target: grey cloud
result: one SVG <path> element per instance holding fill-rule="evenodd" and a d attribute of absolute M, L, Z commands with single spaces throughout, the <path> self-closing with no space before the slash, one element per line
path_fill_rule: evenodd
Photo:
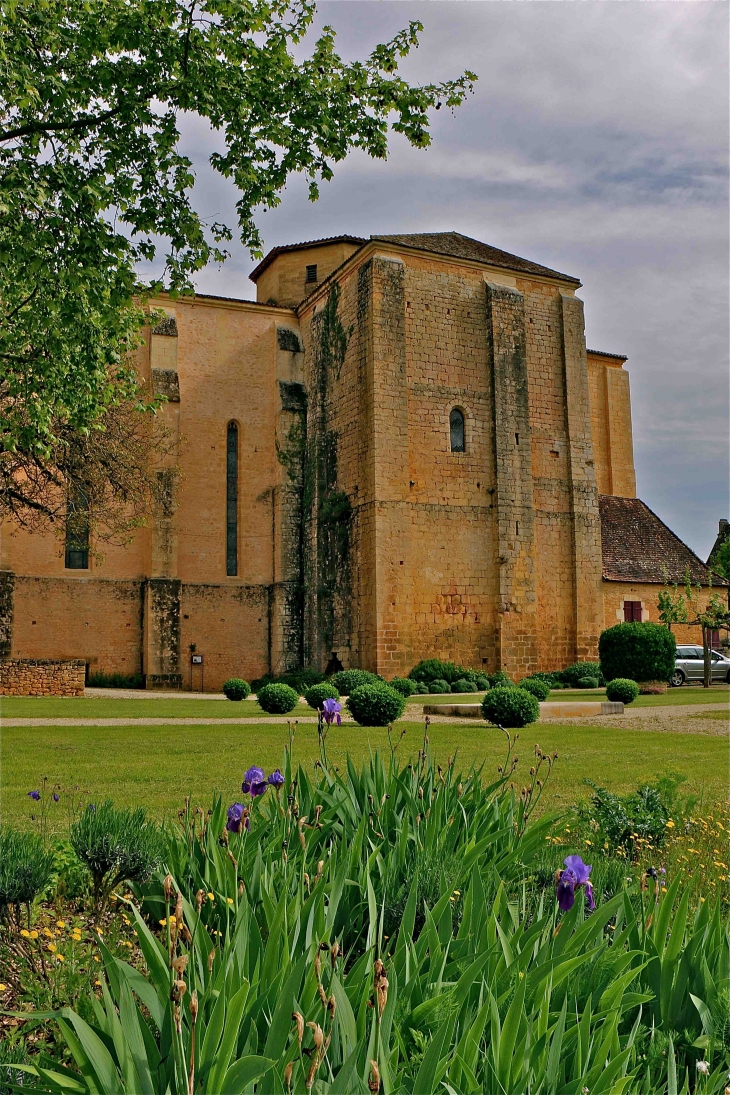
<path fill-rule="evenodd" d="M 319 6 L 317 21 L 334 25 L 342 54 L 354 60 L 415 17 L 425 24 L 421 47 L 405 62 L 410 80 L 437 80 L 471 67 L 479 76 L 475 95 L 452 117 L 445 110 L 434 116 L 432 147 L 423 153 L 395 137 L 387 164 L 357 154 L 341 165 L 317 204 L 309 204 L 302 180 L 292 180 L 278 209 L 259 218 L 267 246 L 330 234 L 455 229 L 582 278 L 589 346 L 629 354 L 639 494 L 703 557 L 710 550 L 719 517 L 728 516 L 727 478 L 728 332 L 727 306 L 728 4 L 669 0 L 571 3 L 447 2 L 366 3 L 334 1 Z M 235 223 L 235 193 L 205 165 L 219 137 L 186 118 L 182 138 L 197 167 L 197 206 L 209 217 Z M 201 291 L 250 297 L 254 290 L 246 276 L 255 263 L 238 245 L 223 270 L 208 269 L 197 280 Z"/>

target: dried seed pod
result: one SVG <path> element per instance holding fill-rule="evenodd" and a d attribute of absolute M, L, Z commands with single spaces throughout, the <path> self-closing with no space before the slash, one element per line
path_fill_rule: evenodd
<path fill-rule="evenodd" d="M 192 935 L 186 925 L 184 923 L 181 925 L 181 929 L 180 933 L 184 941 L 188 944 L 192 943 Z"/>
<path fill-rule="evenodd" d="M 199 889 L 196 893 L 196 906 L 198 913 L 200 913 L 204 899 L 205 894 L 203 890 Z"/>
<path fill-rule="evenodd" d="M 213 966 L 217 948 L 214 947 L 209 953 L 207 963 L 209 974 L 212 970 Z"/>
<path fill-rule="evenodd" d="M 243 881 L 240 881 L 238 889 L 238 894 L 239 898 L 243 897 L 243 896 L 245 892 L 245 887 Z"/>
<path fill-rule="evenodd" d="M 310 1021 L 306 1024 L 313 1032 L 313 1038 L 315 1046 L 317 1050 L 321 1049 L 324 1040 L 324 1036 L 322 1028 L 317 1022 Z"/>
<path fill-rule="evenodd" d="M 183 903 L 182 894 L 178 893 L 176 902 L 175 911 L 174 915 L 178 925 L 178 927 L 182 925 L 183 921 Z"/>
<path fill-rule="evenodd" d="M 322 1005 L 326 1010 L 328 1003 L 328 999 L 326 994 L 320 981 L 317 986 Z"/>
<path fill-rule="evenodd" d="M 321 978 L 321 960 L 319 950 L 315 953 L 314 964 L 314 968 L 316 976 L 319 982 Z"/>
<path fill-rule="evenodd" d="M 178 1003 L 181 1001 L 187 989 L 186 983 L 182 980 L 176 980 L 173 984 L 170 997 L 173 1002 Z"/>
<path fill-rule="evenodd" d="M 298 822 L 298 832 L 301 846 L 303 850 L 306 850 L 306 840 L 303 832 L 303 828 L 307 821 L 307 817 L 301 817 Z"/>
<path fill-rule="evenodd" d="M 172 967 L 178 975 L 178 977 L 182 977 L 188 964 L 189 957 L 186 953 L 176 958 L 172 963 Z"/>
<path fill-rule="evenodd" d="M 284 1081 L 288 1091 L 291 1089 L 291 1082 L 294 1062 L 290 1061 L 286 1066 L 284 1072 Z"/>
<path fill-rule="evenodd" d="M 378 1065 L 375 1060 L 370 1060 L 370 1074 L 368 1082 L 368 1087 L 371 1092 L 376 1093 L 380 1090 L 380 1075 Z"/>
<path fill-rule="evenodd" d="M 163 889 L 166 902 L 170 902 L 175 892 L 174 882 L 172 876 L 168 873 L 165 877 L 163 883 Z"/>
<path fill-rule="evenodd" d="M 330 1013 L 333 1020 L 336 1012 L 336 1001 L 334 996 L 330 996 L 327 1001 L 327 1009 Z"/>
<path fill-rule="evenodd" d="M 298 1011 L 292 1013 L 292 1018 L 295 1022 L 297 1030 L 297 1036 L 299 1044 L 301 1045 L 304 1035 L 305 1025 L 304 1016 Z"/>
<path fill-rule="evenodd" d="M 193 1023 L 195 1023 L 197 1019 L 198 1009 L 198 999 L 197 990 L 194 990 L 191 994 L 190 1004 L 191 1018 Z"/>
<path fill-rule="evenodd" d="M 332 965 L 334 966 L 336 962 L 338 956 L 340 952 L 340 948 L 339 944 L 336 939 L 331 948 L 331 955 Z"/>

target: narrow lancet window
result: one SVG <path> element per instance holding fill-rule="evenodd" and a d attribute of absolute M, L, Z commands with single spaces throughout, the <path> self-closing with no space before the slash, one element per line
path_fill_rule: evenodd
<path fill-rule="evenodd" d="M 88 569 L 89 543 L 88 503 L 86 493 L 81 485 L 75 482 L 69 490 L 66 515 L 65 542 L 65 569 Z"/>
<path fill-rule="evenodd" d="M 227 576 L 237 576 L 238 570 L 238 425 L 232 421 L 227 428 L 226 483 L 226 572 Z"/>
<path fill-rule="evenodd" d="M 465 452 L 465 425 L 463 412 L 457 408 L 453 408 L 450 413 L 450 446 L 452 452 Z"/>

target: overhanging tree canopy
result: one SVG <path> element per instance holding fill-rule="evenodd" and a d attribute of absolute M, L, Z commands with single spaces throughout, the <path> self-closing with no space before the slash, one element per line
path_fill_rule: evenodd
<path fill-rule="evenodd" d="M 335 52 L 334 31 L 325 27 L 307 59 L 298 62 L 292 54 L 312 24 L 316 5 L 307 0 L 0 0 L 0 461 L 13 454 L 6 467 L 48 465 L 62 438 L 99 430 L 117 405 L 149 407 L 128 358 L 145 322 L 144 297 L 166 289 L 174 293 L 191 291 L 193 275 L 210 261 L 223 261 L 233 228 L 204 220 L 192 204 L 192 162 L 179 151 L 179 120 L 187 113 L 206 119 L 222 136 L 224 148 L 210 157 L 213 167 L 236 184 L 239 237 L 255 256 L 263 253 L 255 212 L 275 207 L 291 173 L 304 173 L 314 200 L 320 183 L 353 148 L 383 159 L 391 129 L 419 148 L 429 145 L 428 110 L 460 105 L 476 77 L 469 72 L 447 83 L 412 86 L 398 74 L 398 62 L 417 46 L 420 24 L 415 22 L 361 62 L 347 63 Z M 0 503 L 20 517 L 49 508 L 30 489 L 31 480 L 13 471 L 17 498 L 7 495 L 8 473 L 0 470 Z M 164 274 L 140 287 L 136 267 L 164 256 Z"/>

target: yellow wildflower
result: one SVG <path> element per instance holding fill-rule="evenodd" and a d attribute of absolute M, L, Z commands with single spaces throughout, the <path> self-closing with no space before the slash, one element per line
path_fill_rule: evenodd
<path fill-rule="evenodd" d="M 229 897 L 226 899 L 228 904 L 231 905 L 233 904 L 233 899 Z"/>
<path fill-rule="evenodd" d="M 53 943 L 49 943 L 48 945 L 47 943 L 47 948 L 51 953 L 55 953 L 57 949 L 56 945 Z"/>
<path fill-rule="evenodd" d="M 207 895 L 207 896 L 210 901 L 214 901 L 214 895 L 212 892 L 208 892 Z"/>
<path fill-rule="evenodd" d="M 671 828 L 675 827 L 675 823 L 672 819 L 668 819 L 666 823 L 666 828 Z"/>
<path fill-rule="evenodd" d="M 37 939 L 39 936 L 39 932 L 36 930 L 31 930 L 29 934 L 29 938 L 33 939 Z"/>
<path fill-rule="evenodd" d="M 56 961 L 57 960 L 61 962 L 65 961 L 64 955 L 60 954 L 55 954 Z"/>
<path fill-rule="evenodd" d="M 64 920 L 58 920 L 56 924 L 57 927 L 61 929 L 65 928 L 66 924 Z"/>
<path fill-rule="evenodd" d="M 20 935 L 25 938 L 30 938 L 30 933 L 27 929 L 23 929 L 20 931 Z"/>

